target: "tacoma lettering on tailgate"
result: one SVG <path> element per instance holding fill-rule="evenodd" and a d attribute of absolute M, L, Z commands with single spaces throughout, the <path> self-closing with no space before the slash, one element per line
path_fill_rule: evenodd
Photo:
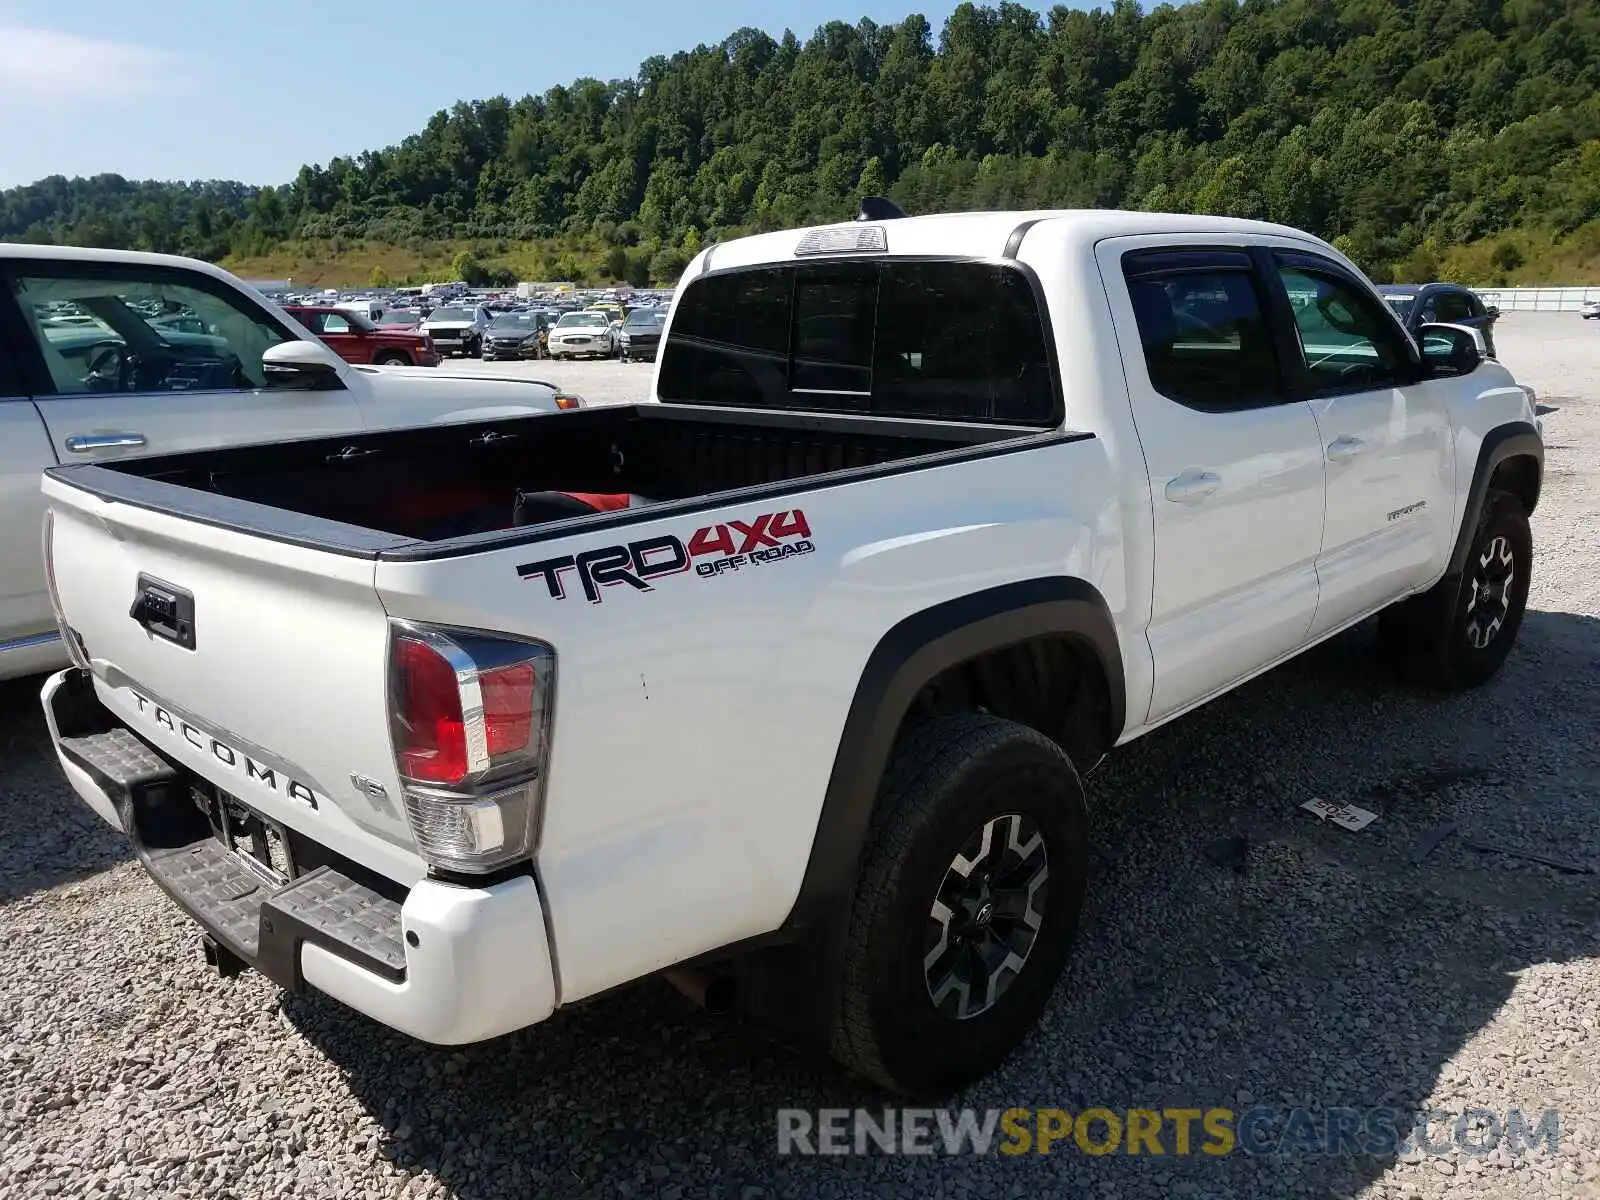
<path fill-rule="evenodd" d="M 130 692 L 139 712 L 155 726 L 166 731 L 169 736 L 179 738 L 203 753 L 209 753 L 218 763 L 239 775 L 250 784 L 283 794 L 314 810 L 319 808 L 317 796 L 313 789 L 276 768 L 262 765 L 247 754 L 197 727 L 160 704 L 136 692 Z"/>

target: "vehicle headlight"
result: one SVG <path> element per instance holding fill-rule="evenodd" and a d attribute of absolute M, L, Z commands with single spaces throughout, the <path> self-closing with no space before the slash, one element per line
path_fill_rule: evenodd
<path fill-rule="evenodd" d="M 625 330 L 619 334 L 620 340 L 624 343 L 631 343 L 631 337 Z"/>

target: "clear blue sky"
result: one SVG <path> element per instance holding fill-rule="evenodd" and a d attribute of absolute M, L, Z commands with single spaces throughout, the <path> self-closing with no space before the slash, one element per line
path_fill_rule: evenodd
<path fill-rule="evenodd" d="M 131 178 L 230 178 L 252 183 L 285 183 L 299 166 L 394 143 L 456 100 L 536 93 L 581 76 L 631 78 L 644 58 L 718 41 L 741 26 L 758 26 L 776 35 L 790 27 L 803 39 L 826 20 L 868 17 L 885 24 L 920 10 L 938 33 L 955 0 L 592 0 L 588 3 L 515 0 L 76 0 L 0 0 L 0 188 L 48 176 L 115 172 Z"/>

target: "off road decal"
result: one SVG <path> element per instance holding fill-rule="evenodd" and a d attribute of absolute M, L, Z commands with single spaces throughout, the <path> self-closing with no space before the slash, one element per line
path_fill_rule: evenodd
<path fill-rule="evenodd" d="M 661 535 L 517 566 L 517 574 L 523 579 L 542 578 L 552 599 L 566 599 L 570 579 L 575 576 L 587 601 L 600 604 L 606 587 L 626 586 L 642 592 L 653 592 L 656 579 L 690 573 L 705 580 L 729 573 L 772 565 L 815 551 L 808 522 L 799 509 L 763 514 L 748 521 L 734 520 L 700 528 L 685 543 L 674 535 Z"/>

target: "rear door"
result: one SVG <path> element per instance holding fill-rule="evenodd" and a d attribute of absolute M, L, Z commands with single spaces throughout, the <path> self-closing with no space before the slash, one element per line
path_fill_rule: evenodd
<path fill-rule="evenodd" d="M 1308 400 L 1318 428 L 1327 476 L 1326 520 L 1317 565 L 1320 598 L 1312 635 L 1328 632 L 1433 579 L 1450 550 L 1455 474 L 1446 380 L 1418 381 L 1409 339 L 1386 306 L 1365 283 L 1336 261 L 1314 253 L 1281 251 L 1274 255 L 1283 311 L 1293 323 L 1296 387 Z"/>
<path fill-rule="evenodd" d="M 1297 649 L 1305 640 L 1317 605 L 1316 557 L 1322 534 L 1324 480 L 1317 426 L 1307 402 L 1290 394 L 1267 313 L 1267 288 L 1246 245 L 1174 244 L 1173 238 L 1110 238 L 1097 251 L 1119 331 L 1130 397 L 1154 505 L 1155 556 L 1152 616 L 1149 631 L 1155 681 L 1149 721 L 1160 720 Z"/>
<path fill-rule="evenodd" d="M 23 369 L 61 462 L 84 461 L 341 433 L 362 428 L 360 409 L 348 390 L 268 390 L 264 385 L 262 353 L 295 335 L 246 295 L 209 275 L 168 265 L 8 259 L 0 271 L 21 323 Z"/>

